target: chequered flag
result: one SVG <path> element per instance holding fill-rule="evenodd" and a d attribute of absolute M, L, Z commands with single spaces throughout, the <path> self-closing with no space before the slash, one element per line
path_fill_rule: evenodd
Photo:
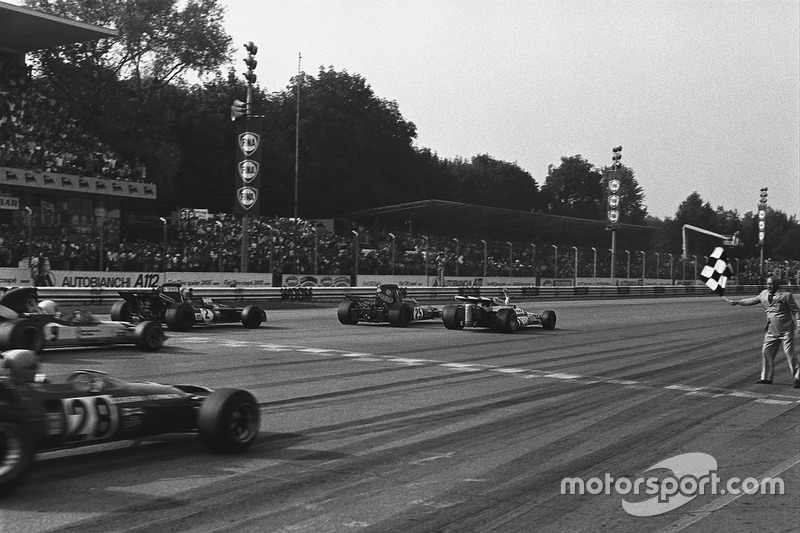
<path fill-rule="evenodd" d="M 716 247 L 708 259 L 707 265 L 703 267 L 698 279 L 702 280 L 710 289 L 721 296 L 723 296 L 728 276 L 731 272 L 729 268 L 725 251 L 722 247 Z"/>

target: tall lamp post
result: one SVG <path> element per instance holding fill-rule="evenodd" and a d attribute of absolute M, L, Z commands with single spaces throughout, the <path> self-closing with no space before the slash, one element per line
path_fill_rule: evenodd
<path fill-rule="evenodd" d="M 260 179 L 259 174 L 262 144 L 262 126 L 253 112 L 252 92 L 257 77 L 254 71 L 257 65 L 255 57 L 258 47 L 251 41 L 243 45 L 248 54 L 244 61 L 248 69 L 244 76 L 247 82 L 247 98 L 245 103 L 235 99 L 231 108 L 231 119 L 235 122 L 241 117 L 245 118 L 237 123 L 237 189 L 236 193 L 237 201 L 235 211 L 242 214 L 241 231 L 241 248 L 240 271 L 244 273 L 249 272 L 250 238 L 250 208 L 255 213 L 259 212 Z"/>
<path fill-rule="evenodd" d="M 224 272 L 223 261 L 223 225 L 220 220 L 216 220 L 215 224 L 217 229 L 218 235 L 218 246 L 219 272 Z"/>
<path fill-rule="evenodd" d="M 509 246 L 509 277 L 513 277 L 513 246 L 511 242 L 506 242 Z"/>
<path fill-rule="evenodd" d="M 630 251 L 626 249 L 625 251 L 627 255 L 627 261 L 626 278 L 630 280 L 630 271 L 631 255 Z"/>
<path fill-rule="evenodd" d="M 643 284 L 646 277 L 646 255 L 644 251 L 640 251 L 638 252 L 642 254 L 642 274 Z"/>
<path fill-rule="evenodd" d="M 670 283 L 673 283 L 674 278 L 674 274 L 673 265 L 674 258 L 672 253 L 668 253 L 670 260 Z"/>
<path fill-rule="evenodd" d="M 483 283 L 487 282 L 486 281 L 487 273 L 488 254 L 487 241 L 482 239 L 481 241 L 483 244 L 484 251 L 483 266 Z"/>
<path fill-rule="evenodd" d="M 620 209 L 620 194 L 621 180 L 619 179 L 622 166 L 621 161 L 621 157 L 622 146 L 617 146 L 612 149 L 612 160 L 611 171 L 608 176 L 607 211 L 607 229 L 611 231 L 612 235 L 611 260 L 611 283 L 615 284 L 616 252 L 617 247 L 616 238 L 616 232 L 619 227 Z"/>
<path fill-rule="evenodd" d="M 30 207 L 26 206 L 25 209 L 27 213 L 28 231 L 28 267 L 31 271 L 32 263 L 32 234 L 33 216 L 33 212 Z M 36 282 L 35 281 L 33 273 L 31 272 L 32 282 Z"/>
<path fill-rule="evenodd" d="M 656 258 L 656 280 L 658 281 L 660 278 L 660 272 L 659 274 L 660 266 L 660 254 L 657 252 L 655 252 Z"/>
<path fill-rule="evenodd" d="M 164 217 L 160 217 L 160 221 L 162 222 L 163 226 L 163 271 L 166 279 L 167 263 L 167 221 Z"/>
<path fill-rule="evenodd" d="M 359 253 L 359 244 L 358 242 L 359 232 L 354 230 L 350 230 L 354 237 L 354 253 L 353 282 L 354 286 L 357 286 L 358 267 Z"/>
<path fill-rule="evenodd" d="M 458 277 L 459 275 L 459 239 L 457 238 L 453 238 L 453 240 L 456 244 L 455 251 L 455 276 Z"/>
<path fill-rule="evenodd" d="M 426 286 L 429 286 L 429 276 L 428 253 L 428 237 L 423 235 L 422 237 L 424 240 L 424 269 L 426 281 Z"/>
<path fill-rule="evenodd" d="M 395 273 L 396 256 L 395 241 L 395 236 L 392 232 L 387 235 L 391 238 L 391 273 L 394 277 Z"/>
<path fill-rule="evenodd" d="M 557 279 L 558 259 L 558 246 L 556 245 L 550 245 L 553 247 L 554 251 L 554 280 Z M 554 284 L 555 286 L 555 281 Z"/>
<path fill-rule="evenodd" d="M 575 253 L 575 257 L 574 276 L 574 285 L 577 286 L 578 268 L 578 249 L 576 246 L 572 246 L 573 249 Z"/>

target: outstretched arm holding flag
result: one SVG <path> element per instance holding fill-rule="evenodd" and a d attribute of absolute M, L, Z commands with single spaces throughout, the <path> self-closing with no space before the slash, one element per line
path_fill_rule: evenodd
<path fill-rule="evenodd" d="M 782 347 L 794 380 L 794 388 L 800 388 L 800 362 L 794 351 L 794 343 L 795 321 L 800 329 L 800 308 L 791 293 L 779 290 L 779 279 L 775 276 L 768 276 L 767 281 L 767 289 L 763 290 L 758 296 L 736 300 L 727 300 L 732 305 L 748 306 L 752 305 L 763 304 L 767 318 L 767 322 L 762 349 L 762 367 L 761 378 L 755 383 L 762 384 L 772 384 L 774 368 L 774 360 L 778 350 Z"/>

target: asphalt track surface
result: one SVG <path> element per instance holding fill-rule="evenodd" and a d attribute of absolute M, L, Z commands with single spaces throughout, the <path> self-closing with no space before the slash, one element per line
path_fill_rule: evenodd
<path fill-rule="evenodd" d="M 404 330 L 381 325 L 339 325 L 334 307 L 269 310 L 267 325 L 255 331 L 228 325 L 172 334 L 161 352 L 148 354 L 129 348 L 52 351 L 42 355 L 44 370 L 55 380 L 79 368 L 95 368 L 125 379 L 244 388 L 253 392 L 261 404 L 262 424 L 258 441 L 243 455 L 210 455 L 194 435 L 174 435 L 39 455 L 23 484 L 0 502 L 0 532 L 225 531 L 314 532 L 543 531 L 686 532 L 795 531 L 800 520 L 800 389 L 793 389 L 785 358 L 779 354 L 774 385 L 756 385 L 764 320 L 761 308 L 731 307 L 716 297 L 640 300 L 518 302 L 531 310 L 555 309 L 559 322 L 554 332 L 531 327 L 509 335 L 480 330 L 449 331 L 439 322 L 418 322 Z M 781 478 L 784 494 L 692 494 L 689 480 L 685 505 L 650 516 L 634 516 L 623 508 L 623 502 L 640 503 L 654 496 L 610 491 L 599 494 L 562 494 L 562 479 L 578 477 L 597 491 L 591 480 L 658 477 L 657 490 L 671 491 L 671 478 L 685 480 L 677 470 L 649 469 L 663 461 L 689 453 L 713 456 L 722 487 L 733 478 Z"/>

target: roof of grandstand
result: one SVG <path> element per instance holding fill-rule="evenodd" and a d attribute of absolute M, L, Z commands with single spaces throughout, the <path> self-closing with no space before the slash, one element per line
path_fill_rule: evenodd
<path fill-rule="evenodd" d="M 414 202 L 357 211 L 340 215 L 337 219 L 345 219 L 396 226 L 412 223 L 415 229 L 439 230 L 443 233 L 477 233 L 499 235 L 504 235 L 508 238 L 538 239 L 548 242 L 557 242 L 563 240 L 574 240 L 578 237 L 588 240 L 593 240 L 605 234 L 607 225 L 605 221 L 559 216 L 494 207 L 474 205 L 442 200 L 424 200 Z M 659 228 L 654 227 L 620 224 L 619 229 L 630 235 L 635 234 L 641 236 L 650 235 Z"/>
<path fill-rule="evenodd" d="M 0 50 L 13 53 L 22 53 L 54 47 L 62 45 L 117 36 L 119 30 L 102 27 L 44 13 L 27 8 L 6 3 L 0 1 Z"/>

